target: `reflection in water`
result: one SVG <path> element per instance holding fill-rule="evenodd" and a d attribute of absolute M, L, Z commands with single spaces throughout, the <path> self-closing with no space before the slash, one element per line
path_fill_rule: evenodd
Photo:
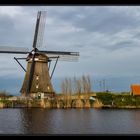
<path fill-rule="evenodd" d="M 133 109 L 133 113 L 131 113 L 131 119 L 133 120 L 131 124 L 132 124 L 133 127 L 131 128 L 135 128 L 134 132 L 135 131 L 139 130 L 138 133 L 140 134 L 140 110 L 138 109 L 134 110 Z"/>
<path fill-rule="evenodd" d="M 30 109 L 26 108 L 27 109 L 20 109 L 20 113 L 22 117 L 22 124 L 23 130 L 25 134 L 48 134 L 50 130 L 51 132 L 51 127 L 53 124 L 52 122 L 54 118 L 53 119 L 54 114 L 53 116 L 54 111 L 52 109 L 52 111 L 47 109 L 43 109 L 35 108 Z"/>
<path fill-rule="evenodd" d="M 68 133 L 66 134 L 71 134 L 83 132 L 84 133 L 84 126 L 86 126 L 90 126 L 90 117 L 92 117 L 91 113 L 90 115 L 90 110 L 77 110 L 72 109 L 67 110 L 49 109 L 51 110 L 45 109 L 21 109 L 20 112 L 22 119 L 22 130 L 23 130 L 25 134 L 52 134 L 54 133 L 59 134 Z M 88 115 L 83 115 L 88 111 Z M 83 123 L 86 122 L 85 124 L 83 127 Z"/>
<path fill-rule="evenodd" d="M 28 108 L 24 108 L 22 109 L 0 109 L 0 134 L 139 134 L 140 132 L 140 110 L 132 110 L 114 109 L 116 110 L 110 109 L 102 109 L 98 110 L 94 109 L 50 109 Z"/>
<path fill-rule="evenodd" d="M 17 134 L 15 133 L 19 134 L 22 133 L 21 122 L 21 118 L 20 114 L 19 109 L 0 109 L 0 134 Z"/>

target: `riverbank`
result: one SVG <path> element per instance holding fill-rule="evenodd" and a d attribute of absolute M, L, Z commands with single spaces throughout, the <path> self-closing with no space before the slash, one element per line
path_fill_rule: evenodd
<path fill-rule="evenodd" d="M 0 99 L 0 108 L 59 108 L 96 108 L 100 109 L 105 108 L 111 108 L 116 109 L 114 108 L 121 109 L 140 109 L 140 96 L 135 96 L 127 94 L 117 94 L 111 93 L 102 92 L 98 93 L 90 94 L 88 96 L 83 94 L 80 96 L 76 95 L 68 96 L 67 97 L 62 95 L 63 96 L 57 95 L 55 98 L 50 100 L 46 99 L 41 99 L 25 98 L 18 96 L 20 97 L 10 97 L 2 99 Z"/>
<path fill-rule="evenodd" d="M 96 98 L 101 102 L 102 102 L 102 107 L 100 108 L 115 108 L 113 109 L 117 108 L 124 109 L 122 108 L 127 109 L 132 109 L 136 108 L 134 109 L 140 108 L 140 96 L 136 95 L 138 96 L 131 95 L 127 93 L 121 94 L 107 93 L 104 92 L 96 94 Z"/>
<path fill-rule="evenodd" d="M 92 107 L 90 103 L 90 100 L 88 100 L 84 101 L 79 99 L 70 101 L 68 102 L 62 101 L 64 100 L 50 100 L 42 99 L 38 100 L 34 99 L 29 99 L 27 100 L 0 100 L 0 108 L 55 108 L 59 109 L 64 108 L 62 109 L 71 108 L 90 108 Z"/>

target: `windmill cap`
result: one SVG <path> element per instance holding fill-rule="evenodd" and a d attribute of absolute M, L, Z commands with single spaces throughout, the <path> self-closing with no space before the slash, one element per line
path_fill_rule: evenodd
<path fill-rule="evenodd" d="M 49 59 L 46 54 L 42 53 L 36 52 L 35 57 L 35 61 L 39 61 L 48 62 Z M 32 57 L 33 55 L 34 54 L 30 53 L 27 58 L 26 61 L 32 62 L 30 61 L 32 61 Z"/>

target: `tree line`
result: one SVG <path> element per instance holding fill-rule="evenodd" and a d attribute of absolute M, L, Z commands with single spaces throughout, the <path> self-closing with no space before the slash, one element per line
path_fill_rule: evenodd
<path fill-rule="evenodd" d="M 70 96 L 74 94 L 77 94 L 79 96 L 82 94 L 86 94 L 88 96 L 92 91 L 92 87 L 90 77 L 89 75 L 83 75 L 82 77 L 78 78 L 75 77 L 71 78 L 65 78 L 61 83 L 61 93 L 65 95 L 70 95 Z"/>

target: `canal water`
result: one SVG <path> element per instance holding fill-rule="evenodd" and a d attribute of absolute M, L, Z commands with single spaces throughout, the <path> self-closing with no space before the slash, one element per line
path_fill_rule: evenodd
<path fill-rule="evenodd" d="M 140 110 L 131 109 L 45 109 L 33 108 L 29 109 L 25 108 L 16 108 L 14 109 L 0 109 L 0 134 L 54 134 L 140 134 Z"/>

